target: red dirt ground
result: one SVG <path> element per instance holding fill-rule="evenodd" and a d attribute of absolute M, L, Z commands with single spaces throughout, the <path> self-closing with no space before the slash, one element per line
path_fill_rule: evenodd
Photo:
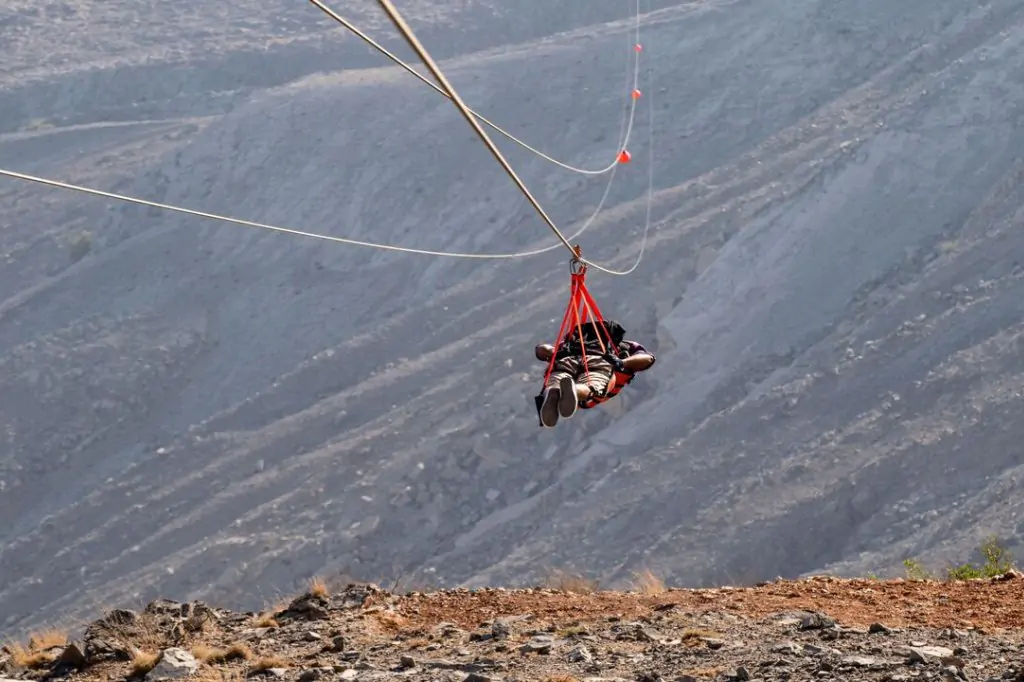
<path fill-rule="evenodd" d="M 877 621 L 891 627 L 974 627 L 986 630 L 1024 629 L 1024 576 L 1012 573 L 1010 579 L 955 582 L 849 579 L 822 577 L 798 581 L 781 581 L 756 587 L 695 590 L 669 589 L 656 595 L 631 592 L 594 592 L 583 594 L 544 589 L 522 590 L 483 589 L 478 591 L 460 590 L 431 594 L 416 594 L 401 598 L 395 608 L 408 622 L 408 628 L 429 628 L 444 620 L 469 629 L 496 617 L 530 613 L 538 619 L 557 625 L 616 616 L 631 618 L 649 614 L 660 607 L 696 612 L 726 611 L 758 618 L 786 611 L 822 611 L 846 626 L 866 626 Z"/>

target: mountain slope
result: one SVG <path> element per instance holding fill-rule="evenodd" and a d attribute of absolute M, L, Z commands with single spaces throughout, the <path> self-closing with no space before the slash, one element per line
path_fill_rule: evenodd
<path fill-rule="evenodd" d="M 531 403 L 541 373 L 531 346 L 554 335 L 566 294 L 566 253 L 560 250 L 529 260 L 476 262 L 377 253 L 129 208 L 89 208 L 97 248 L 71 268 L 12 288 L 0 311 L 4 393 L 41 398 L 9 424 L 2 515 L 16 519 L 0 550 L 0 600 L 11 627 L 26 627 L 53 613 L 80 613 L 95 602 L 148 599 L 160 594 L 223 599 L 248 608 L 314 573 L 337 571 L 375 578 L 409 574 L 438 585 L 532 581 L 551 564 L 571 566 L 614 582 L 646 563 L 685 585 L 797 574 L 828 566 L 845 571 L 885 569 L 910 552 L 934 561 L 963 556 L 984 530 L 1019 536 L 1016 436 L 1018 191 L 1024 9 L 1009 0 L 967 8 L 954 1 L 844 4 L 791 0 L 678 5 L 649 15 L 643 40 L 655 81 L 644 81 L 631 165 L 617 170 L 607 209 L 581 239 L 588 256 L 626 268 L 636 258 L 646 217 L 647 105 L 654 102 L 656 147 L 652 229 L 641 268 L 627 278 L 590 277 L 599 303 L 660 356 L 656 368 L 611 405 L 550 430 L 538 430 Z M 126 185 L 140 195 L 263 221 L 422 248 L 506 252 L 555 242 L 448 103 L 401 72 L 380 70 L 315 76 L 255 96 L 243 107 L 161 137 L 163 157 Z M 631 25 L 627 20 L 461 61 L 448 67 L 467 102 L 557 156 L 593 166 L 611 159 L 621 118 Z M 580 181 L 511 148 L 508 156 L 557 221 L 570 231 L 588 216 L 604 190 L 601 179 Z M 26 198 L 49 198 L 57 219 L 85 200 L 25 189 Z M 76 410 L 88 413 L 49 440 L 39 438 Z M 83 155 L 68 170 L 93 167 Z"/>
<path fill-rule="evenodd" d="M 177 2 L 98 0 L 13 0 L 0 7 L 0 45 L 7 59 L 0 75 L 0 132 L 10 132 L 44 123 L 65 125 L 114 120 L 121 121 L 223 113 L 245 103 L 254 91 L 287 83 L 309 74 L 378 66 L 386 60 L 312 3 L 273 0 L 269 2 L 246 1 L 224 5 L 188 0 Z M 453 57 L 634 15 L 635 3 L 616 0 L 576 0 L 540 4 L 526 0 L 468 0 L 458 3 L 406 0 L 398 8 L 437 57 Z M 377 3 L 337 0 L 324 4 L 397 55 L 415 64 L 416 58 Z M 649 10 L 678 4 L 672 0 L 643 0 Z"/>

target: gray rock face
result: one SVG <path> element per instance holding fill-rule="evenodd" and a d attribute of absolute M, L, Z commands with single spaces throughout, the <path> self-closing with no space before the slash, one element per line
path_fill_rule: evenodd
<path fill-rule="evenodd" d="M 0 576 L 4 632 L 94 611 L 92 603 L 135 604 L 162 594 L 262 609 L 263 597 L 318 572 L 401 577 L 436 585 L 535 582 L 542 566 L 571 564 L 611 585 L 637 571 L 623 556 L 663 566 L 667 582 L 708 583 L 822 571 L 885 571 L 910 553 L 928 562 L 962 561 L 977 542 L 975 523 L 1008 537 L 1020 532 L 1019 414 L 1022 171 L 1019 112 L 1024 100 L 1024 9 L 1019 2 L 789 0 L 716 6 L 663 2 L 645 18 L 639 100 L 628 165 L 618 167 L 603 211 L 579 240 L 596 261 L 627 268 L 638 253 L 646 217 L 648 132 L 655 132 L 652 227 L 641 267 L 627 277 L 589 276 L 602 309 L 658 354 L 658 364 L 607 407 L 580 413 L 554 430 L 538 430 L 531 402 L 542 372 L 532 346 L 552 338 L 567 295 L 564 249 L 521 260 L 456 260 L 378 252 L 130 207 L 7 180 L 0 180 Z M 124 43 L 51 39 L 60 26 L 19 1 L 0 9 L 11 67 L 0 82 L 0 158 L 18 169 L 283 226 L 420 248 L 503 253 L 557 243 L 447 102 L 402 72 L 358 69 L 349 43 L 315 14 L 270 29 L 293 10 L 270 2 L 253 11 L 250 36 L 282 35 L 258 56 L 239 26 L 192 2 L 156 7 Z M 533 3 L 421 4 L 412 15 L 433 44 L 493 49 L 447 63 L 448 75 L 475 109 L 562 160 L 597 168 L 615 157 L 634 51 L 628 8 L 611 0 L 542 11 Z M 606 188 L 509 147 L 510 160 L 559 224 L 572 233 L 590 216 Z M 96 655 L 122 656 L 114 640 L 100 638 Z M 312 602 L 300 614 L 308 629 L 324 608 Z"/>

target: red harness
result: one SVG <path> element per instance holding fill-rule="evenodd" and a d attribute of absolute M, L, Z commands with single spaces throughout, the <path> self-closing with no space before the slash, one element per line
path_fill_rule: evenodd
<path fill-rule="evenodd" d="M 612 377 L 604 393 L 599 396 L 592 395 L 585 400 L 579 402 L 579 409 L 590 409 L 618 395 L 635 377 L 634 373 L 613 370 Z"/>
<path fill-rule="evenodd" d="M 585 325 L 592 325 L 596 333 L 601 355 L 612 354 L 619 356 L 618 348 L 604 324 L 604 319 L 600 310 L 587 288 L 585 283 L 586 265 L 574 258 L 571 265 L 570 299 L 560 327 L 552 355 L 543 379 L 542 388 L 546 385 L 554 369 L 559 349 L 575 333 L 582 344 L 584 337 L 583 330 Z M 634 379 L 634 373 L 614 371 L 607 388 L 602 395 L 591 396 L 578 404 L 581 409 L 590 409 L 614 397 Z M 590 372 L 587 359 L 587 353 L 583 352 L 582 357 L 586 379 L 589 379 Z M 543 391 L 536 399 L 538 410 L 542 400 Z"/>

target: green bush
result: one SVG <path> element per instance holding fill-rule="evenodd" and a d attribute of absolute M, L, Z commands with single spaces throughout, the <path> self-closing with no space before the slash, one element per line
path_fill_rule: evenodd
<path fill-rule="evenodd" d="M 999 544 L 997 537 L 992 536 L 983 543 L 979 549 L 985 561 L 980 567 L 970 563 L 951 567 L 947 569 L 947 577 L 951 580 L 966 580 L 978 578 L 989 578 L 1006 573 L 1014 568 L 1014 562 L 1008 551 Z"/>
<path fill-rule="evenodd" d="M 1001 546 L 996 536 L 990 536 L 978 549 L 984 560 L 981 566 L 968 562 L 958 566 L 950 566 L 946 571 L 946 578 L 952 581 L 994 577 L 1005 573 L 1016 568 L 1013 559 L 1009 551 Z M 907 578 L 913 580 L 923 580 L 935 578 L 917 559 L 907 558 L 903 562 Z"/>

